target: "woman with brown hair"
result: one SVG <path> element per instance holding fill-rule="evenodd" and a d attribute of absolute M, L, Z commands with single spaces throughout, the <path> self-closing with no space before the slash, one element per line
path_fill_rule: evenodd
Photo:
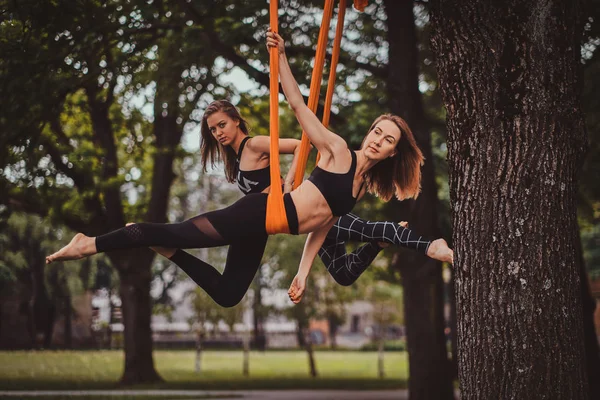
<path fill-rule="evenodd" d="M 399 117 L 387 115 L 378 118 L 367 134 L 360 150 L 351 151 L 343 139 L 323 126 L 305 103 L 289 67 L 281 37 L 269 32 L 266 45 L 277 47 L 280 61 L 280 78 L 285 95 L 301 126 L 321 155 L 321 159 L 309 178 L 293 191 L 285 194 L 283 199 L 290 233 L 295 234 L 309 233 L 298 272 L 289 291 L 290 298 L 295 302 L 300 301 L 312 263 L 327 234 L 338 219 L 351 211 L 356 202 L 367 190 L 387 200 L 394 195 L 400 199 L 417 197 L 420 189 L 420 168 L 423 158 L 406 123 Z M 267 193 L 251 193 L 227 208 L 203 214 L 180 223 L 170 224 L 145 223 L 133 224 L 101 236 L 93 237 L 77 234 L 69 244 L 47 258 L 47 262 L 75 259 L 106 251 L 151 246 L 174 248 L 200 248 L 230 245 L 225 269 L 222 275 L 207 263 L 201 272 L 202 278 L 197 281 L 220 305 L 231 306 L 240 301 L 250 282 L 247 277 L 255 273 L 260 263 L 268 235 L 265 226 Z M 427 251 L 428 256 L 451 263 L 453 255 L 443 238 L 432 242 Z M 206 121 L 214 137 L 221 135 L 219 121 Z M 222 137 L 222 143 L 227 143 L 228 138 Z M 375 168 L 381 162 L 384 168 Z"/>

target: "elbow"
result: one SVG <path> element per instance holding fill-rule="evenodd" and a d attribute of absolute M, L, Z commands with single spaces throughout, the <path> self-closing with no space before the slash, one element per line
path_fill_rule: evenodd
<path fill-rule="evenodd" d="M 288 99 L 288 102 L 290 107 L 294 113 L 294 114 L 298 114 L 302 108 L 302 106 L 306 106 L 303 100 L 304 99 L 298 98 L 300 99 Z"/>

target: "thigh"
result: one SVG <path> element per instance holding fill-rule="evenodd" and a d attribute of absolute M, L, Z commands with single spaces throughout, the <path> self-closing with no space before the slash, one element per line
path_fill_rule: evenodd
<path fill-rule="evenodd" d="M 357 241 L 359 242 L 367 240 L 364 233 L 366 226 L 368 222 L 353 214 L 349 213 L 341 217 L 337 221 L 327 234 L 327 238 L 336 242 Z"/>
<path fill-rule="evenodd" d="M 218 233 L 230 243 L 243 243 L 258 237 L 266 236 L 265 220 L 266 216 L 267 194 L 260 193 L 245 196 L 227 208 L 202 214 L 202 217 L 206 218 Z"/>

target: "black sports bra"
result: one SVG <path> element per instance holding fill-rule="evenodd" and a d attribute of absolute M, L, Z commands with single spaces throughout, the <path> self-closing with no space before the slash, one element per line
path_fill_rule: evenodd
<path fill-rule="evenodd" d="M 329 206 L 334 216 L 342 216 L 350 212 L 356 203 L 357 199 L 352 196 L 353 181 L 356 168 L 357 161 L 355 152 L 350 150 L 352 161 L 350 169 L 347 173 L 334 173 L 326 171 L 316 166 L 308 179 L 316 186 L 323 195 Z M 359 190 L 359 195 L 362 188 L 362 184 Z"/>
<path fill-rule="evenodd" d="M 246 195 L 253 193 L 260 193 L 270 186 L 270 170 L 269 166 L 261 169 L 249 171 L 244 171 L 240 170 L 240 159 L 246 142 L 251 138 L 247 136 L 240 145 L 236 160 L 236 179 L 239 189 Z"/>

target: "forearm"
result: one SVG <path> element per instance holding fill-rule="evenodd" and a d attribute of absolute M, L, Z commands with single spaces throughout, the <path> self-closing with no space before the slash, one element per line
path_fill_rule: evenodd
<path fill-rule="evenodd" d="M 301 107 L 306 107 L 304 100 L 297 83 L 293 75 L 285 53 L 279 53 L 279 66 L 280 80 L 286 98 L 291 108 L 295 110 Z"/>
<path fill-rule="evenodd" d="M 284 182 L 286 184 L 292 184 L 294 180 L 295 172 L 297 168 L 298 161 L 298 157 L 300 152 L 300 148 L 298 145 L 294 151 L 293 155 L 293 159 L 290 167 L 286 175 Z"/>
<path fill-rule="evenodd" d="M 298 275 L 303 277 L 307 277 L 312 267 L 314 260 L 326 237 L 327 233 L 333 224 L 333 222 L 316 231 L 312 232 L 308 234 L 307 238 L 300 263 L 298 271 Z"/>

